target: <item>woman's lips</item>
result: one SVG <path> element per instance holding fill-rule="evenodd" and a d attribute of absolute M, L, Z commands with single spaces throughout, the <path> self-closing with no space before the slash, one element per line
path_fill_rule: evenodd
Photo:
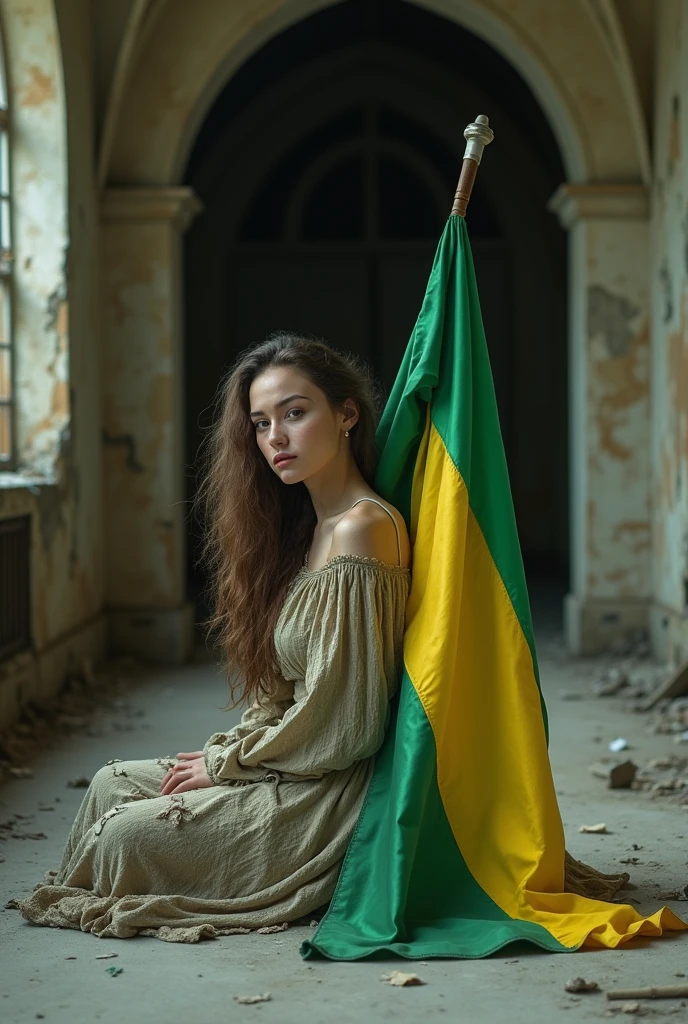
<path fill-rule="evenodd" d="M 278 466 L 286 464 L 296 458 L 296 456 L 282 456 L 275 461 L 275 465 Z"/>

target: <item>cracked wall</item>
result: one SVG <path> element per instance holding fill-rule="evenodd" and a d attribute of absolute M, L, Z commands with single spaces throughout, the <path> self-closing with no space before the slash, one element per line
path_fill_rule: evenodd
<path fill-rule="evenodd" d="M 572 589 L 581 601 L 648 602 L 650 595 L 650 515 L 648 485 L 649 463 L 649 301 L 647 282 L 648 224 L 641 219 L 620 220 L 607 215 L 585 220 L 574 229 L 574 278 L 578 283 L 571 296 L 573 313 L 580 328 L 574 332 L 571 355 L 571 383 L 572 505 L 574 531 Z"/>
<path fill-rule="evenodd" d="M 179 267 L 179 234 L 171 220 L 160 217 L 155 194 L 149 207 L 106 208 L 104 229 L 103 304 L 105 337 L 102 445 L 105 476 L 105 525 L 107 541 L 107 603 L 114 608 L 177 608 L 184 600 L 183 457 L 181 442 L 181 343 Z"/>

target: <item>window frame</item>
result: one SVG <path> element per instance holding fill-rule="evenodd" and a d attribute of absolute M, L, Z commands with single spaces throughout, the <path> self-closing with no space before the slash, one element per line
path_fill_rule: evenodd
<path fill-rule="evenodd" d="M 16 466 L 16 407 L 15 366 L 13 336 L 13 270 L 14 260 L 12 226 L 11 138 L 11 129 L 9 109 L 4 41 L 0 30 L 0 348 L 0 472 L 14 470 Z M 3 425 L 7 439 L 3 442 Z"/>

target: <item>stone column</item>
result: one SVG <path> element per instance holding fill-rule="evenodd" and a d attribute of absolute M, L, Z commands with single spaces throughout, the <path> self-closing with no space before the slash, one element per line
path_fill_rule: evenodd
<path fill-rule="evenodd" d="M 647 626 L 651 587 L 650 573 L 649 276 L 649 203 L 647 190 L 641 185 L 608 184 L 564 185 L 557 190 L 549 205 L 569 231 L 569 306 L 570 542 L 571 578 L 565 605 L 565 635 L 570 650 L 577 654 L 593 654 Z"/>
<path fill-rule="evenodd" d="M 104 471 L 106 590 L 111 650 L 138 654 L 157 660 L 180 662 L 189 656 L 193 639 L 193 609 L 186 599 L 183 415 L 183 353 L 181 251 L 182 234 L 202 206 L 190 188 L 115 188 L 104 192 L 102 210 L 103 417 L 102 428 Z"/>

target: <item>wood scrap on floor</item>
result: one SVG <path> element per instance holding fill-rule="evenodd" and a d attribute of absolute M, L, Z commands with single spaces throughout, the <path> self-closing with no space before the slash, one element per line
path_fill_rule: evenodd
<path fill-rule="evenodd" d="M 670 675 L 668 679 L 655 690 L 645 703 L 644 709 L 649 710 L 655 706 L 661 699 L 678 697 L 688 695 L 688 660 L 686 660 Z"/>

